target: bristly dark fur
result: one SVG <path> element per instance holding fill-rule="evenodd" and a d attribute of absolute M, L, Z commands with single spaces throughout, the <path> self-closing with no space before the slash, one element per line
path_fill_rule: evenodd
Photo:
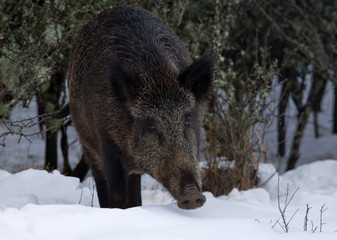
<path fill-rule="evenodd" d="M 84 157 L 91 167 L 95 179 L 101 207 L 116 207 L 123 208 L 141 205 L 140 186 L 140 174 L 147 173 L 163 184 L 178 201 L 178 206 L 184 209 L 192 209 L 203 205 L 205 198 L 201 192 L 202 187 L 198 161 L 201 123 L 203 116 L 203 105 L 212 85 L 212 60 L 207 56 L 193 63 L 183 45 L 167 24 L 144 9 L 132 7 L 120 7 L 110 10 L 106 10 L 90 22 L 80 31 L 73 48 L 69 72 L 69 102 L 72 122 L 77 131 L 83 150 Z"/>

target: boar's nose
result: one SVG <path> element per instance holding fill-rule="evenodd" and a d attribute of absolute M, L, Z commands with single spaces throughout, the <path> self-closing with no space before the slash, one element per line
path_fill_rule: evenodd
<path fill-rule="evenodd" d="M 196 186 L 188 186 L 185 188 L 184 195 L 179 198 L 177 203 L 179 208 L 188 210 L 197 208 L 202 207 L 206 200 L 206 197 L 198 190 Z"/>
<path fill-rule="evenodd" d="M 178 207 L 180 207 L 182 209 L 189 210 L 197 208 L 203 206 L 206 200 L 206 198 L 203 194 L 199 193 L 198 194 L 194 194 L 185 196 L 179 200 L 178 201 Z"/>

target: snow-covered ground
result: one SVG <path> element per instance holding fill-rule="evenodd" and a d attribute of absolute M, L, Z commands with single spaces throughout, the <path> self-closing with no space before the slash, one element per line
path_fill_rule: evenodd
<path fill-rule="evenodd" d="M 228 195 L 216 198 L 210 193 L 205 193 L 207 200 L 203 207 L 195 210 L 180 210 L 168 193 L 147 176 L 143 180 L 143 201 L 145 206 L 125 210 L 115 209 L 101 209 L 97 207 L 97 196 L 90 177 L 82 185 L 77 178 L 63 176 L 57 171 L 51 173 L 41 170 L 28 169 L 15 174 L 11 174 L 4 170 L 0 171 L 0 233 L 1 239 L 43 240 L 48 239 L 82 239 L 140 239 L 153 240 L 162 239 L 260 239 L 289 239 L 299 240 L 316 239 L 333 240 L 337 239 L 337 160 L 325 160 L 301 166 L 295 170 L 288 172 L 280 176 L 279 193 L 282 209 L 286 198 L 287 187 L 289 185 L 288 200 L 298 187 L 300 187 L 286 209 L 286 220 L 289 221 L 293 214 L 298 211 L 289 224 L 289 233 L 285 233 L 277 222 L 281 217 L 278 207 L 278 178 L 276 174 L 262 187 L 240 192 L 235 189 Z M 276 170 L 271 164 L 262 164 L 260 168 L 260 175 L 264 183 Z M 308 231 L 303 230 L 307 203 L 310 208 L 307 225 Z M 326 209 L 320 218 L 320 210 L 323 205 Z"/>

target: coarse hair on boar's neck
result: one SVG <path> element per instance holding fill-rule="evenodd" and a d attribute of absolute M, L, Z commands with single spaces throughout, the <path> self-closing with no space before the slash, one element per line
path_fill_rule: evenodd
<path fill-rule="evenodd" d="M 84 157 L 91 167 L 97 188 L 100 207 L 125 208 L 141 205 L 141 191 L 140 180 L 141 174 L 146 173 L 150 175 L 166 187 L 182 209 L 194 209 L 202 206 L 206 200 L 202 192 L 201 174 L 198 161 L 201 124 L 203 117 L 204 102 L 208 97 L 212 83 L 212 58 L 203 57 L 193 63 L 182 43 L 167 24 L 144 9 L 126 6 L 104 11 L 86 25 L 79 33 L 73 47 L 70 64 L 68 85 L 70 98 L 69 102 L 71 118 L 80 140 Z"/>

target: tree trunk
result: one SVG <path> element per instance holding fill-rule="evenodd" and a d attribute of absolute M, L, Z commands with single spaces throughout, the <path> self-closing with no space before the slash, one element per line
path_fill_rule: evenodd
<path fill-rule="evenodd" d="M 286 120 L 285 116 L 286 110 L 289 100 L 289 95 L 290 93 L 287 80 L 282 85 L 280 100 L 278 111 L 278 126 L 277 124 L 278 129 L 277 134 L 278 132 L 278 153 L 281 158 L 285 156 L 286 150 Z"/>
<path fill-rule="evenodd" d="M 38 104 L 38 108 L 39 116 L 46 113 L 50 113 L 60 108 L 59 102 L 61 94 L 64 89 L 65 85 L 65 68 L 59 67 L 60 68 L 55 68 L 55 72 L 52 74 L 48 83 L 46 83 L 48 87 L 46 90 L 39 92 L 37 96 Z M 46 133 L 45 166 L 45 168 L 50 171 L 58 168 L 58 164 L 57 151 L 58 144 L 57 143 L 57 137 L 58 129 L 55 128 L 50 130 Z M 55 126 L 56 122 L 55 120 L 48 120 L 44 123 L 47 129 L 51 128 Z"/>
<path fill-rule="evenodd" d="M 319 75 L 315 76 L 313 73 L 313 81 L 309 94 L 307 102 L 302 108 L 298 109 L 299 112 L 298 117 L 298 122 L 295 134 L 293 140 L 293 141 L 290 158 L 289 156 L 288 160 L 286 170 L 287 171 L 295 168 L 297 162 L 299 158 L 299 151 L 305 128 L 306 125 L 308 121 L 310 114 L 313 109 L 313 103 L 315 103 L 321 99 L 322 98 L 320 95 L 324 90 L 326 85 L 326 81 L 324 77 L 325 76 Z"/>
<path fill-rule="evenodd" d="M 63 173 L 64 175 L 76 177 L 80 179 L 80 181 L 83 181 L 84 177 L 85 177 L 89 170 L 89 166 L 87 164 L 84 160 L 83 155 L 82 156 L 79 162 L 74 169 L 71 169 L 71 167 L 69 161 L 69 148 L 68 143 L 67 128 L 71 123 L 71 121 L 68 121 L 61 129 L 61 147 L 63 158 L 64 163 L 63 164 Z"/>
<path fill-rule="evenodd" d="M 334 99 L 333 114 L 333 131 L 331 131 L 335 134 L 337 134 L 337 86 L 335 86 L 334 89 Z"/>
<path fill-rule="evenodd" d="M 45 158 L 45 168 L 49 171 L 53 171 L 51 170 L 57 169 L 57 145 L 58 147 L 57 140 L 57 131 L 48 131 L 46 134 L 46 139 Z"/>
<path fill-rule="evenodd" d="M 320 137 L 319 130 L 318 116 L 318 112 L 314 110 L 313 112 L 314 122 L 314 128 L 315 138 L 319 138 Z"/>
<path fill-rule="evenodd" d="M 316 94 L 316 97 L 313 99 L 312 104 L 314 115 L 314 126 L 315 136 L 316 138 L 320 137 L 319 131 L 318 114 L 320 111 L 321 113 L 321 103 L 323 98 L 325 94 L 325 89 L 327 84 L 327 80 L 326 79 L 322 79 L 322 85 L 318 90 Z"/>
<path fill-rule="evenodd" d="M 72 171 L 69 163 L 68 150 L 68 144 L 67 129 L 67 124 L 66 124 L 62 127 L 61 128 L 61 147 L 63 159 L 63 174 L 65 175 L 69 175 L 71 172 Z"/>
<path fill-rule="evenodd" d="M 296 130 L 293 140 L 293 142 L 290 156 L 288 159 L 286 170 L 287 171 L 295 168 L 298 160 L 300 156 L 299 152 L 301 143 L 306 125 L 311 112 L 312 108 L 310 104 L 309 104 L 305 106 L 304 110 L 300 113 Z"/>

